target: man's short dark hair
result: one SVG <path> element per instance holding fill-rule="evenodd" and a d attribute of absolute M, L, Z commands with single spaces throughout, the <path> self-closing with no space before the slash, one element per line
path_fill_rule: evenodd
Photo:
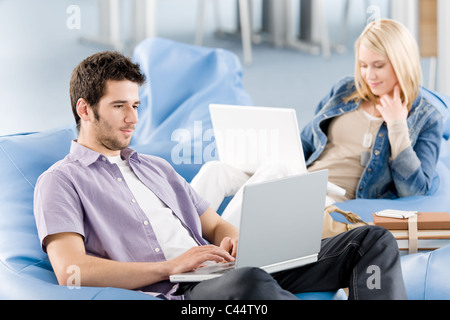
<path fill-rule="evenodd" d="M 134 82 L 141 85 L 145 82 L 145 76 L 141 72 L 139 65 L 134 63 L 128 58 L 118 52 L 110 51 L 105 51 L 94 54 L 88 57 L 77 66 L 72 73 L 70 81 L 70 96 L 72 109 L 79 132 L 81 121 L 76 109 L 78 100 L 83 97 L 93 109 L 94 115 L 98 120 L 98 113 L 97 109 L 99 101 L 104 94 L 107 80 L 114 80 L 118 81 L 127 80 Z"/>

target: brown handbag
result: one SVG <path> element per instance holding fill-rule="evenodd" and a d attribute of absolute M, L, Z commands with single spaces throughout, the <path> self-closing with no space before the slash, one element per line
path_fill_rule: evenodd
<path fill-rule="evenodd" d="M 339 209 L 336 205 L 332 205 L 325 208 L 324 213 L 324 221 L 322 235 L 323 239 L 332 237 L 342 233 L 364 225 L 370 225 L 364 221 L 356 214 L 352 212 Z M 351 223 L 345 223 L 336 221 L 332 218 L 330 214 L 336 212 L 341 214 Z"/>

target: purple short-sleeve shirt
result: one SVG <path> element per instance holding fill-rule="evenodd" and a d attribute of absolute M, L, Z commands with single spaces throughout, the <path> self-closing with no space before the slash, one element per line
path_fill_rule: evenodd
<path fill-rule="evenodd" d="M 74 141 L 71 147 L 70 154 L 55 164 L 40 176 L 37 182 L 35 192 L 34 212 L 40 240 L 45 252 L 44 240 L 47 235 L 65 232 L 74 232 L 83 236 L 87 254 L 98 257 L 123 262 L 156 262 L 166 260 L 154 233 L 152 223 L 138 204 L 129 188 L 117 165 L 110 163 L 106 157 L 81 145 Z M 130 148 L 121 151 L 122 158 L 126 160 L 137 177 L 169 207 L 199 245 L 207 244 L 201 233 L 200 217 L 210 206 L 204 199 L 200 198 L 187 182 L 164 160 L 157 157 L 139 154 Z M 164 281 L 140 289 L 143 291 L 166 295 L 167 298 L 173 298 L 171 294 L 175 288 L 169 281 Z"/>

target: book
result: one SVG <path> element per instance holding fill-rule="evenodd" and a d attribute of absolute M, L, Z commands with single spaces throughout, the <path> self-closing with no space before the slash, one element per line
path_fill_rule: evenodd
<path fill-rule="evenodd" d="M 442 247 L 449 245 L 450 245 L 450 239 L 419 239 L 417 245 L 417 250 L 420 251 L 428 251 L 435 250 Z M 397 242 L 399 250 L 411 250 L 410 244 L 408 239 L 398 239 Z"/>
<path fill-rule="evenodd" d="M 450 215 L 445 212 L 419 212 L 417 214 L 398 215 L 401 216 L 407 216 L 410 218 L 398 218 L 388 217 L 381 215 L 373 214 L 374 219 L 373 223 L 375 225 L 383 227 L 389 230 L 393 235 L 397 241 L 398 246 L 400 250 L 409 250 L 409 253 L 413 253 L 424 250 L 433 250 L 450 244 Z M 410 221 L 409 219 L 415 219 L 411 221 L 418 221 L 413 223 L 411 233 L 409 229 Z"/>
<path fill-rule="evenodd" d="M 417 239 L 450 239 L 450 230 L 418 230 L 417 235 L 418 235 Z M 401 240 L 405 239 L 409 239 L 409 234 L 408 230 L 389 230 L 394 236 L 397 239 Z"/>
<path fill-rule="evenodd" d="M 446 212 L 417 212 L 417 230 L 450 230 L 450 215 Z M 388 217 L 379 216 L 373 213 L 374 220 L 373 222 L 375 225 L 384 227 L 389 230 L 408 230 L 408 218 L 401 219 Z"/>

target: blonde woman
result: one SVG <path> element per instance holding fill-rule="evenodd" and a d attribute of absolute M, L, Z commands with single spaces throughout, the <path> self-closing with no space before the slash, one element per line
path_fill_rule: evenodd
<path fill-rule="evenodd" d="M 419 91 L 422 75 L 417 43 L 407 29 L 398 22 L 388 19 L 371 22 L 364 30 L 355 44 L 356 57 L 354 77 L 341 80 L 333 87 L 328 95 L 320 102 L 312 121 L 306 125 L 301 134 L 306 163 L 309 171 L 329 169 L 329 180 L 345 190 L 345 195 L 329 194 L 333 201 L 338 202 L 357 198 L 374 199 L 378 198 L 389 199 L 427 194 L 431 186 L 438 157 L 443 130 L 442 115 L 437 109 L 421 96 Z M 194 187 L 209 200 L 214 190 L 214 185 L 220 185 L 219 190 L 225 190 L 229 193 L 215 194 L 216 199 L 221 199 L 250 181 L 246 175 L 219 163 L 211 163 L 206 166 L 193 181 Z M 240 213 L 238 201 L 222 215 L 230 221 L 238 222 Z"/>
<path fill-rule="evenodd" d="M 355 44 L 356 58 L 355 77 L 342 80 L 332 89 L 329 95 L 320 102 L 313 120 L 302 131 L 302 142 L 309 171 L 327 168 L 330 173 L 330 180 L 346 190 L 346 195 L 335 200 L 340 201 L 357 198 L 374 199 L 378 198 L 389 199 L 427 194 L 432 183 L 439 153 L 443 130 L 442 115 L 437 109 L 421 96 L 419 89 L 422 77 L 418 47 L 413 37 L 403 25 L 392 20 L 379 20 L 368 25 Z"/>

